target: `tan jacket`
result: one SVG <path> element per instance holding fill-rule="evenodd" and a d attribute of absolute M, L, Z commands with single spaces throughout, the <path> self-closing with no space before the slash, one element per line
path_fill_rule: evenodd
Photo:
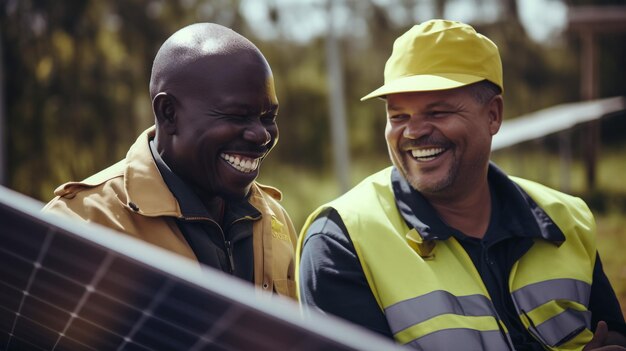
<path fill-rule="evenodd" d="M 81 182 L 69 182 L 62 185 L 55 190 L 56 197 L 45 206 L 44 211 L 64 214 L 75 218 L 105 226 L 197 261 L 196 257 L 177 225 L 176 219 L 183 216 L 177 201 L 164 182 L 153 159 L 149 146 L 149 140 L 155 137 L 155 128 L 151 127 L 140 135 L 128 152 L 126 158 Z M 296 239 L 296 232 L 288 215 L 278 202 L 283 197 L 277 189 L 256 183 L 252 186 L 249 201 L 262 215 L 262 219 L 253 222 L 254 282 L 264 291 L 269 291 L 295 298 L 295 273 L 294 250 Z"/>

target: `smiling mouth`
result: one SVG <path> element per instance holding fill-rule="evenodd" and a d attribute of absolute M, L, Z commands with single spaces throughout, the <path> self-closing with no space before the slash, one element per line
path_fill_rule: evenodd
<path fill-rule="evenodd" d="M 414 158 L 419 161 L 429 161 L 434 159 L 438 156 L 440 155 L 448 149 L 445 148 L 428 148 L 424 149 L 417 149 L 411 150 L 411 153 Z"/>
<path fill-rule="evenodd" d="M 258 169 L 260 162 L 261 158 L 251 158 L 240 155 L 221 153 L 220 157 L 224 160 L 231 166 L 235 169 L 243 173 L 250 173 Z"/>

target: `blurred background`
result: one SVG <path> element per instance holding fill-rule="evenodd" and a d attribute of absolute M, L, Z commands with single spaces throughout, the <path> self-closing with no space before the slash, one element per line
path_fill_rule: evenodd
<path fill-rule="evenodd" d="M 285 194 L 283 203 L 299 229 L 312 209 L 342 193 L 365 176 L 389 164 L 384 137 L 384 104 L 379 101 L 359 102 L 359 98 L 381 84 L 383 68 L 395 38 L 416 23 L 433 18 L 447 18 L 470 23 L 499 46 L 503 60 L 505 83 L 505 118 L 507 122 L 553 106 L 626 95 L 626 20 L 623 0 L 213 0 L 153 0 L 67 1 L 0 0 L 0 184 L 45 202 L 53 198 L 53 190 L 63 182 L 82 179 L 124 157 L 139 133 L 154 123 L 147 89 L 152 61 L 161 43 L 177 29 L 195 22 L 214 22 L 230 27 L 253 41 L 266 56 L 274 72 L 280 105 L 279 117 L 280 141 L 262 168 L 260 181 L 280 188 Z M 626 180 L 626 115 L 623 101 L 596 116 L 591 121 L 494 150 L 493 160 L 508 173 L 535 180 L 585 198 L 598 218 L 599 248 L 606 271 L 626 309 Z M 580 105 L 564 112 L 543 114 L 541 118 L 575 118 Z"/>

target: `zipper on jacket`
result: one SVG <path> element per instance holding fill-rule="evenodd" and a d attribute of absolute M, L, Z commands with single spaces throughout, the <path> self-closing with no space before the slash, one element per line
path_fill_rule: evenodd
<path fill-rule="evenodd" d="M 226 255 L 228 256 L 228 273 L 233 274 L 235 270 L 234 258 L 233 253 L 232 242 L 226 239 L 226 235 L 225 235 L 222 227 L 217 222 L 212 219 L 204 217 L 193 217 L 182 217 L 183 220 L 188 221 L 201 221 L 213 223 L 217 228 L 223 240 L 226 251 Z"/>
<path fill-rule="evenodd" d="M 234 260 L 233 256 L 232 247 L 232 242 L 228 240 L 225 240 L 224 243 L 225 243 L 226 251 L 228 256 L 229 262 L 230 273 L 233 274 L 235 270 Z"/>
<path fill-rule="evenodd" d="M 230 274 L 234 274 L 235 270 L 235 266 L 233 252 L 233 244 L 231 240 L 227 240 L 223 230 L 221 226 L 217 226 L 219 227 L 223 237 L 227 255 L 228 255 Z M 249 216 L 245 216 L 237 219 L 228 225 L 229 228 L 236 223 L 246 220 L 256 220 L 261 218 L 262 216 L 260 215 L 256 217 Z"/>

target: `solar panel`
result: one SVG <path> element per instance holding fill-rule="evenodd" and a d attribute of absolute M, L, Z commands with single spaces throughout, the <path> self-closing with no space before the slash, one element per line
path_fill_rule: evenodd
<path fill-rule="evenodd" d="M 212 269 L 201 270 L 196 263 L 162 249 L 105 228 L 40 212 L 42 203 L 0 186 L 0 349 L 7 350 L 316 350 L 396 350 L 400 347 L 361 328 L 315 312 L 303 319 L 296 304 L 284 298 L 274 296 L 270 299 L 256 290 L 249 284 Z"/>

